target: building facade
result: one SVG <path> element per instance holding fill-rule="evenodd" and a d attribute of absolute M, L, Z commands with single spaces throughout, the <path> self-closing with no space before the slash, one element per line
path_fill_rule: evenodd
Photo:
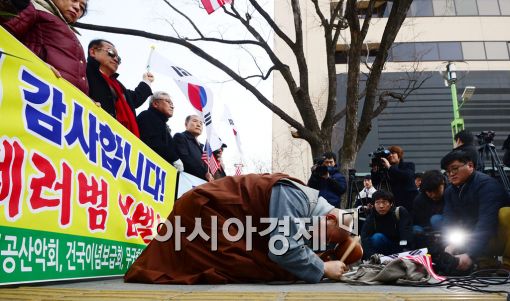
<path fill-rule="evenodd" d="M 405 149 L 405 159 L 415 162 L 417 171 L 439 168 L 439 159 L 452 148 L 452 137 L 450 123 L 453 119 L 452 98 L 449 87 L 445 85 L 444 77 L 447 63 L 453 61 L 457 68 L 457 91 L 459 102 L 466 86 L 475 87 L 474 95 L 460 108 L 460 113 L 465 123 L 465 128 L 476 134 L 486 130 L 496 131 L 494 142 L 497 149 L 501 148 L 502 142 L 510 133 L 510 33 L 507 29 L 510 25 L 510 0 L 414 0 L 407 18 L 402 27 L 390 52 L 379 88 L 380 90 L 401 91 L 410 74 L 420 72 L 422 78 L 428 78 L 421 87 L 408 97 L 405 103 L 391 103 L 373 122 L 373 129 L 359 153 L 355 168 L 360 172 L 368 172 L 369 154 L 379 146 L 400 145 Z M 367 46 L 366 59 L 369 64 L 374 56 L 392 5 L 392 1 L 379 1 L 365 42 Z M 346 52 L 349 40 L 348 31 L 343 31 L 337 47 L 338 111 L 345 105 L 347 62 Z M 341 120 L 335 127 L 333 145 L 335 151 L 340 148 L 343 138 L 343 125 Z M 359 1 L 360 6 L 369 1 Z"/>

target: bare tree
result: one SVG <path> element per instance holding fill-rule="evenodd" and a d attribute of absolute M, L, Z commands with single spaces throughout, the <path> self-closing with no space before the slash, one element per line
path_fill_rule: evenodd
<path fill-rule="evenodd" d="M 388 51 L 393 43 L 405 19 L 412 0 L 394 0 L 380 44 L 374 62 L 366 65 L 370 69 L 367 75 L 365 91 L 360 91 L 360 83 L 363 46 L 372 18 L 373 11 L 378 0 L 368 0 L 368 8 L 361 10 L 357 4 L 358 0 L 341 0 L 328 5 L 329 11 L 324 11 L 319 4 L 319 0 L 304 0 L 312 3 L 323 30 L 326 53 L 328 88 L 324 96 L 328 100 L 322 120 L 318 120 L 318 115 L 310 96 L 308 63 L 305 56 L 305 51 L 302 12 L 299 0 L 289 0 L 293 18 L 293 32 L 285 32 L 256 0 L 246 0 L 250 6 L 243 10 L 237 5 L 235 0 L 229 5 L 223 6 L 223 12 L 238 22 L 249 34 L 250 38 L 240 39 L 219 38 L 206 35 L 192 19 L 168 0 L 162 0 L 169 8 L 181 16 L 194 30 L 194 37 L 183 37 L 176 31 L 175 36 L 167 36 L 138 30 L 90 24 L 75 24 L 79 28 L 114 33 L 132 35 L 174 43 L 187 48 L 197 55 L 223 71 L 234 80 L 253 94 L 259 101 L 293 128 L 291 136 L 307 141 L 311 148 L 313 158 L 331 149 L 332 130 L 334 125 L 345 118 L 345 131 L 341 150 L 342 166 L 344 170 L 354 166 L 356 156 L 372 127 L 372 119 L 382 112 L 390 99 L 404 100 L 408 93 L 398 94 L 388 91 L 379 91 L 378 87 L 382 71 L 388 56 Z M 259 73 L 247 76 L 242 75 L 219 60 L 200 47 L 204 42 L 251 47 L 258 47 L 264 51 L 272 65 L 264 70 L 257 65 Z M 272 72 L 279 72 L 284 79 L 301 118 L 301 122 L 292 117 L 262 94 L 250 80 L 255 78 L 266 80 Z M 341 31 L 348 29 L 350 34 L 350 42 L 348 46 L 348 80 L 346 106 L 337 112 L 337 82 L 335 62 L 336 48 Z M 274 52 L 263 35 L 253 23 L 255 17 L 264 21 L 272 31 L 290 50 L 295 58 L 298 74 L 294 75 L 289 66 Z M 362 112 L 358 112 L 359 101 L 363 101 Z"/>

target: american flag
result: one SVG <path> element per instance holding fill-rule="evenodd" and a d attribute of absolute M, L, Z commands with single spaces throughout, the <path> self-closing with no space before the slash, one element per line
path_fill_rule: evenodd
<path fill-rule="evenodd" d="M 437 275 L 434 271 L 432 265 L 432 261 L 430 255 L 411 255 L 407 256 L 401 257 L 402 258 L 408 259 L 418 263 L 422 264 L 430 275 L 430 276 L 439 281 L 443 281 L 447 278 Z"/>
<path fill-rule="evenodd" d="M 242 175 L 242 170 L 243 164 L 235 164 L 235 175 L 237 176 Z"/>
<path fill-rule="evenodd" d="M 205 146 L 205 150 L 202 154 L 202 161 L 207 165 L 210 172 L 213 176 L 216 173 L 219 168 L 219 165 L 216 159 L 213 154 L 210 146 L 208 142 L 206 142 Z"/>
<path fill-rule="evenodd" d="M 210 14 L 214 12 L 217 9 L 228 3 L 231 3 L 231 0 L 201 0 L 202 3 L 208 14 Z"/>

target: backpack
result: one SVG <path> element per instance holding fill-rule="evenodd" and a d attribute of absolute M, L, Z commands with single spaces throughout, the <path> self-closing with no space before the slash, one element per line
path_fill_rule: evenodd
<path fill-rule="evenodd" d="M 397 223 L 400 219 L 400 212 L 399 214 L 400 208 L 402 206 L 397 206 L 395 209 L 394 213 L 397 221 Z"/>

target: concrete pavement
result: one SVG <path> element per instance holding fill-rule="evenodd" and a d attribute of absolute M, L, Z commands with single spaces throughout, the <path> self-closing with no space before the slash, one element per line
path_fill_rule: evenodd
<path fill-rule="evenodd" d="M 270 300 L 409 300 L 508 300 L 505 294 L 485 294 L 475 293 L 461 288 L 431 287 L 413 287 L 382 285 L 372 286 L 365 285 L 361 286 L 340 283 L 296 284 L 275 285 L 271 284 L 240 284 L 218 285 L 164 285 L 124 283 L 121 278 L 65 283 L 40 284 L 15 288 L 0 288 L 0 300 L 121 300 L 125 301 L 134 300 Z M 510 284 L 492 286 L 487 289 L 510 291 Z"/>

